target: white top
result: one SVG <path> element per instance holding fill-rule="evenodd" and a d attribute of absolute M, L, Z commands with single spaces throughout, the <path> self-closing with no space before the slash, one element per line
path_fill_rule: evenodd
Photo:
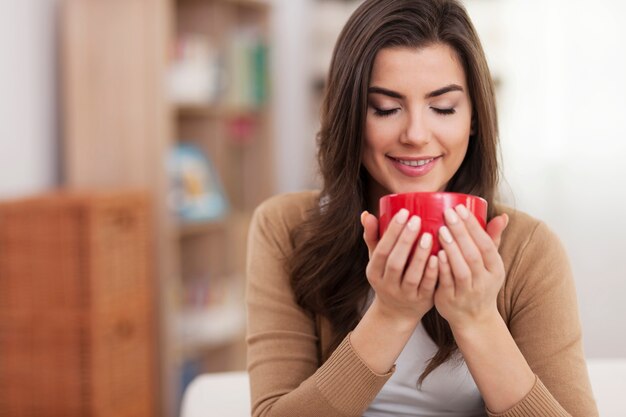
<path fill-rule="evenodd" d="M 432 416 L 443 417 L 485 417 L 486 413 L 484 403 L 476 385 L 461 355 L 458 351 L 448 360 L 429 374 L 418 390 L 417 383 L 418 379 L 430 359 L 437 352 L 437 347 L 420 322 L 397 360 L 395 372 L 387 382 L 366 411 L 362 417 L 416 417 L 428 417 Z"/>

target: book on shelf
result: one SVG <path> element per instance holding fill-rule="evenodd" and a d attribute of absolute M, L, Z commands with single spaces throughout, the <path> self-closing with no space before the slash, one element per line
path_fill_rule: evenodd
<path fill-rule="evenodd" d="M 208 36 L 200 34 L 189 33 L 178 35 L 173 48 L 169 79 L 170 96 L 173 103 L 184 106 L 222 104 L 230 109 L 242 110 L 253 110 L 262 106 L 268 98 L 268 49 L 267 44 L 256 27 L 251 26 L 235 29 L 230 35 L 222 48 L 217 48 Z"/>
<path fill-rule="evenodd" d="M 222 93 L 223 83 L 221 77 L 223 72 L 222 63 L 219 52 L 209 38 L 200 34 L 186 33 L 178 36 L 175 42 L 172 53 L 172 61 L 169 74 L 169 86 L 170 98 L 173 103 L 181 105 L 199 105 L 215 103 Z"/>
<path fill-rule="evenodd" d="M 219 177 L 209 157 L 200 150 L 197 146 L 185 143 L 176 145 L 171 152 L 168 163 L 168 169 L 170 177 L 170 204 L 182 223 L 216 220 L 224 216 L 228 210 L 228 203 L 223 191 Z"/>
<path fill-rule="evenodd" d="M 192 352 L 198 349 L 204 349 L 225 344 L 240 336 L 245 327 L 245 310 L 240 275 L 211 277 L 206 273 L 205 275 L 189 279 L 182 285 L 179 301 L 179 310 L 177 314 L 177 337 L 183 352 Z"/>
<path fill-rule="evenodd" d="M 254 109 L 263 105 L 267 99 L 268 91 L 268 50 L 267 45 L 254 27 L 238 28 L 232 32 L 228 42 L 225 59 L 228 76 L 228 84 L 226 90 L 226 105 L 230 108 Z"/>
<path fill-rule="evenodd" d="M 212 279 L 208 273 L 203 275 L 186 279 L 182 286 L 179 298 L 179 302 L 180 308 L 188 311 L 195 310 L 205 310 L 212 306 L 221 305 L 231 301 L 233 290 L 226 285 L 227 279 L 222 276 Z"/>

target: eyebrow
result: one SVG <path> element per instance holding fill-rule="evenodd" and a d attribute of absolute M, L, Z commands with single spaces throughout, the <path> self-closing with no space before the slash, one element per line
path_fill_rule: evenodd
<path fill-rule="evenodd" d="M 464 91 L 462 87 L 456 84 L 451 84 L 446 86 L 430 92 L 425 95 L 426 99 L 440 96 L 449 92 L 456 91 Z M 368 88 L 368 93 L 379 94 L 385 95 L 393 98 L 400 99 L 405 99 L 405 96 L 395 91 L 380 87 L 373 86 Z"/>

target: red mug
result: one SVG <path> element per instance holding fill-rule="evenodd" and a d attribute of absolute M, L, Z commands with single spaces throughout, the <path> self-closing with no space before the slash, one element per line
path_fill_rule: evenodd
<path fill-rule="evenodd" d="M 430 233 L 433 237 L 433 246 L 430 254 L 436 255 L 441 248 L 438 237 L 439 228 L 445 224 L 443 212 L 448 208 L 453 208 L 462 203 L 478 220 L 482 227 L 486 229 L 487 208 L 488 204 L 485 199 L 472 195 L 449 192 L 418 192 L 414 193 L 390 194 L 379 199 L 379 236 L 383 235 L 393 217 L 402 208 L 409 210 L 409 217 L 416 214 L 421 220 L 420 232 L 416 243 L 424 232 Z"/>

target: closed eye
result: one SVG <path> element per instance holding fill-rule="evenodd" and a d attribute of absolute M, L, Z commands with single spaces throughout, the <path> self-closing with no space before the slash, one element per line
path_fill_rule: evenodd
<path fill-rule="evenodd" d="M 374 110 L 374 114 L 377 116 L 382 117 L 386 117 L 394 114 L 399 110 L 398 108 L 390 109 L 382 109 L 372 106 Z"/>
<path fill-rule="evenodd" d="M 432 110 L 439 114 L 444 115 L 451 115 L 456 113 L 456 110 L 453 108 L 441 108 L 431 107 Z"/>

